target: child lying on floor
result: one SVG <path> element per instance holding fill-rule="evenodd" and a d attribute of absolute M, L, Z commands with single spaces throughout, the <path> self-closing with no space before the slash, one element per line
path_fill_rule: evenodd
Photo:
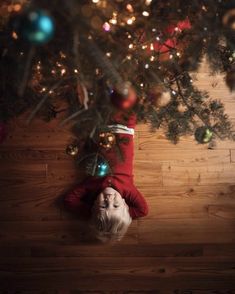
<path fill-rule="evenodd" d="M 121 161 L 117 157 L 116 151 L 113 149 L 103 151 L 103 155 L 112 165 L 112 174 L 101 178 L 89 176 L 71 192 L 65 196 L 64 201 L 65 206 L 71 211 L 91 221 L 90 225 L 96 237 L 103 242 L 113 241 L 122 239 L 133 219 L 146 216 L 148 213 L 148 206 L 145 199 L 138 189 L 134 186 L 133 179 L 134 135 L 134 130 L 136 123 L 136 114 L 130 115 L 128 121 L 123 121 L 123 112 L 119 111 L 112 120 L 109 126 L 111 132 L 116 134 L 120 139 L 129 138 L 128 143 L 121 143 L 120 147 L 126 161 Z"/>

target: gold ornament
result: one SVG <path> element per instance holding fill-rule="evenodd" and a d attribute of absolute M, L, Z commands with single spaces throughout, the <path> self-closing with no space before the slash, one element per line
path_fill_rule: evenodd
<path fill-rule="evenodd" d="M 75 144 L 71 144 L 67 146 L 66 150 L 66 154 L 72 156 L 76 156 L 78 154 L 79 150 L 78 146 Z"/>
<path fill-rule="evenodd" d="M 156 85 L 150 89 L 150 94 L 149 94 L 152 104 L 158 108 L 160 108 L 166 106 L 171 100 L 171 96 L 170 92 L 165 89 L 164 87 L 160 85 Z"/>
<path fill-rule="evenodd" d="M 110 132 L 101 132 L 99 135 L 99 145 L 105 149 L 107 150 L 111 149 L 114 145 L 116 141 L 116 138 L 114 134 Z"/>

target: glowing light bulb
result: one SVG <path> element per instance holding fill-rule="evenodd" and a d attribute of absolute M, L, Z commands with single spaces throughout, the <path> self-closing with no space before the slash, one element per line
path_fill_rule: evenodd
<path fill-rule="evenodd" d="M 103 25 L 103 29 L 106 31 L 110 31 L 111 27 L 109 23 L 107 22 L 106 21 Z"/>
<path fill-rule="evenodd" d="M 149 6 L 151 4 L 152 0 L 145 0 L 145 5 Z"/>
<path fill-rule="evenodd" d="M 62 69 L 61 72 L 61 76 L 62 76 L 66 73 L 66 69 Z"/>
<path fill-rule="evenodd" d="M 143 16 L 148 17 L 149 16 L 149 12 L 145 11 L 143 11 L 142 14 Z"/>
<path fill-rule="evenodd" d="M 128 19 L 127 22 L 127 24 L 131 25 L 133 23 L 132 19 Z"/>
<path fill-rule="evenodd" d="M 109 20 L 110 23 L 114 25 L 118 24 L 117 23 L 117 20 L 113 18 Z"/>
<path fill-rule="evenodd" d="M 132 5 L 131 4 L 127 4 L 126 7 L 126 8 L 129 12 L 133 12 L 134 10 Z"/>

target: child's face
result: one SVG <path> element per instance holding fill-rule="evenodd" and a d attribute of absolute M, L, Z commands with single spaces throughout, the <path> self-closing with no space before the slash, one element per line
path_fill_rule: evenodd
<path fill-rule="evenodd" d="M 111 213 L 117 213 L 122 210 L 126 204 L 125 201 L 125 199 L 121 197 L 120 193 L 114 189 L 110 187 L 107 187 L 99 194 L 94 204 L 96 209 L 99 210 L 107 210 Z"/>

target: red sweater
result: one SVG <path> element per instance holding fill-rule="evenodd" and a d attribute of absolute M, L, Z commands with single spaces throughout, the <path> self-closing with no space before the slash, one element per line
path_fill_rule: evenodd
<path fill-rule="evenodd" d="M 91 214 L 91 209 L 98 194 L 108 186 L 112 187 L 119 192 L 126 202 L 129 207 L 129 212 L 132 218 L 133 219 L 145 216 L 148 214 L 148 206 L 146 200 L 134 185 L 133 180 L 133 168 L 134 144 L 133 135 L 127 134 L 115 134 L 120 138 L 129 137 L 129 143 L 121 143 L 120 147 L 126 161 L 121 161 L 117 157 L 116 151 L 114 149 L 108 150 L 100 150 L 101 152 L 110 163 L 112 170 L 112 175 L 110 175 L 100 178 L 89 176 L 83 182 L 78 185 L 69 193 L 64 198 L 64 203 L 66 208 L 71 211 L 84 218 L 90 218 Z M 109 124 L 118 123 L 134 128 L 136 124 L 136 115 L 131 115 L 127 121 L 122 119 L 122 113 L 118 112 Z"/>

